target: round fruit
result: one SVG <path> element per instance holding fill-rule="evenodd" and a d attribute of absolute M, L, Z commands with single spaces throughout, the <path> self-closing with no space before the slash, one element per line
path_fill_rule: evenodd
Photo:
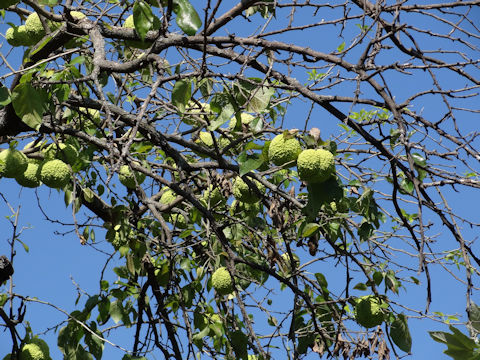
<path fill-rule="evenodd" d="M 185 218 L 182 214 L 174 213 L 169 216 L 168 221 L 176 227 L 180 229 L 184 229 L 187 228 L 187 222 Z"/>
<path fill-rule="evenodd" d="M 307 149 L 300 153 L 297 160 L 297 165 L 299 177 L 306 182 L 315 183 L 319 183 L 328 179 L 335 171 L 334 155 L 329 151 L 322 149 Z"/>
<path fill-rule="evenodd" d="M 78 153 L 74 146 L 70 144 L 60 143 L 53 143 L 46 148 L 44 155 L 46 160 L 52 160 L 56 158 L 62 160 L 68 164 L 73 165 L 77 161 L 78 157 Z"/>
<path fill-rule="evenodd" d="M 210 185 L 203 193 L 202 197 L 201 198 L 205 203 L 211 205 L 209 206 L 213 206 L 223 201 L 225 199 L 224 198 L 220 190 L 216 186 L 214 189 L 213 185 Z"/>
<path fill-rule="evenodd" d="M 70 14 L 74 19 L 79 20 L 80 20 L 86 17 L 86 15 L 81 12 L 77 11 L 71 11 Z"/>
<path fill-rule="evenodd" d="M 269 160 L 277 166 L 282 166 L 283 164 L 297 160 L 298 156 L 302 151 L 299 141 L 294 137 L 286 139 L 283 133 L 275 137 L 271 142 L 269 148 L 268 154 Z"/>
<path fill-rule="evenodd" d="M 25 187 L 34 188 L 40 186 L 41 182 L 40 179 L 40 175 L 41 165 L 40 161 L 29 159 L 25 172 L 21 173 L 15 178 L 18 184 Z"/>
<path fill-rule="evenodd" d="M 25 28 L 27 33 L 29 37 L 33 43 L 36 43 L 43 38 L 46 34 L 46 33 L 39 16 L 36 12 L 34 12 L 27 17 L 25 24 Z"/>
<path fill-rule="evenodd" d="M 245 181 L 243 181 L 241 177 L 237 177 L 234 182 L 233 189 L 233 194 L 236 199 L 242 202 L 247 203 L 254 203 L 259 201 L 255 191 L 249 187 Z M 260 192 L 265 192 L 265 187 L 261 183 L 255 180 L 255 184 Z"/>
<path fill-rule="evenodd" d="M 230 294 L 233 290 L 233 284 L 232 279 L 228 270 L 224 267 L 219 267 L 213 274 L 211 279 L 213 288 L 215 289 L 217 293 L 221 295 L 225 295 Z"/>
<path fill-rule="evenodd" d="M 28 163 L 27 157 L 21 152 L 15 149 L 7 149 L 0 152 L 0 175 L 7 178 L 14 178 L 25 171 L 27 169 Z"/>
<path fill-rule="evenodd" d="M 32 338 L 30 342 L 26 344 L 22 347 L 20 355 L 20 359 L 25 360 L 51 360 L 48 346 L 45 341 L 38 338 Z"/>
<path fill-rule="evenodd" d="M 172 190 L 168 188 L 162 195 L 159 201 L 162 204 L 167 205 L 171 203 L 175 200 L 177 196 L 175 192 Z"/>
<path fill-rule="evenodd" d="M 201 102 L 197 103 L 193 101 L 189 101 L 186 108 L 185 115 L 183 119 L 183 122 L 189 125 L 194 125 L 198 124 L 197 116 L 204 119 L 204 115 L 211 119 L 215 114 L 211 111 L 210 104 Z"/>
<path fill-rule="evenodd" d="M 28 35 L 26 31 L 25 25 L 22 25 L 18 27 L 12 27 L 7 30 L 5 36 L 7 41 L 10 45 L 15 47 L 20 46 L 29 46 L 33 44 L 32 40 L 31 39 Z"/>
<path fill-rule="evenodd" d="M 281 255 L 281 256 L 283 260 L 288 266 L 289 267 L 291 267 L 291 263 L 292 263 L 291 259 L 288 253 L 285 253 Z M 295 267 L 298 267 L 300 264 L 300 260 L 297 254 L 292 253 L 293 257 L 293 260 L 295 264 Z"/>
<path fill-rule="evenodd" d="M 40 178 L 43 183 L 49 187 L 54 188 L 62 188 L 69 183 L 71 176 L 70 170 L 68 165 L 61 160 L 56 159 L 45 162 L 41 167 L 40 174 Z"/>
<path fill-rule="evenodd" d="M 136 187 L 137 182 L 139 186 L 142 182 L 146 179 L 146 175 L 142 173 L 138 172 L 136 172 L 132 173 L 132 172 L 128 165 L 122 165 L 120 168 L 119 174 L 118 174 L 120 182 L 129 189 L 135 189 Z"/>
<path fill-rule="evenodd" d="M 357 299 L 354 313 L 357 323 L 367 328 L 371 328 L 380 325 L 384 320 L 384 314 L 381 305 L 383 304 L 382 300 L 377 297 L 373 295 L 366 295 L 368 296 L 363 296 Z"/>

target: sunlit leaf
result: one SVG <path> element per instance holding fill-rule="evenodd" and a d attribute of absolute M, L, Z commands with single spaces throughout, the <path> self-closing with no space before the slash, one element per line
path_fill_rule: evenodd
<path fill-rule="evenodd" d="M 202 25 L 202 22 L 199 16 L 195 9 L 191 4 L 189 0 L 174 0 L 173 5 L 173 10 L 176 15 L 176 23 L 184 33 L 191 36 L 195 35 L 198 30 Z"/>

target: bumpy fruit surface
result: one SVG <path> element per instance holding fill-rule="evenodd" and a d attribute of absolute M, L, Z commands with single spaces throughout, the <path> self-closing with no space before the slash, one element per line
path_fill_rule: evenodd
<path fill-rule="evenodd" d="M 203 120 L 205 116 L 211 119 L 214 115 L 211 109 L 210 104 L 201 102 L 197 103 L 193 101 L 189 101 L 186 108 L 185 115 L 183 119 L 183 122 L 189 125 L 194 125 L 198 124 L 198 116 Z"/>
<path fill-rule="evenodd" d="M 328 179 L 335 171 L 334 155 L 329 151 L 322 149 L 309 149 L 301 152 L 298 157 L 297 162 L 298 173 L 300 178 L 306 182 L 315 183 L 319 183 Z"/>
<path fill-rule="evenodd" d="M 271 142 L 269 148 L 268 154 L 269 160 L 278 166 L 282 166 L 283 164 L 297 160 L 298 156 L 302 151 L 300 144 L 297 139 L 291 138 L 285 139 L 284 134 L 280 134 L 275 137 Z M 294 165 L 292 162 L 292 166 Z"/>
<path fill-rule="evenodd" d="M 10 45 L 14 47 L 21 46 L 29 46 L 33 44 L 32 40 L 31 39 L 26 31 L 25 25 L 22 25 L 18 27 L 12 27 L 7 30 L 5 36 L 7 41 Z"/>
<path fill-rule="evenodd" d="M 224 198 L 220 190 L 216 186 L 214 189 L 213 185 L 210 185 L 204 192 L 201 198 L 206 204 L 210 204 L 210 206 L 216 205 L 224 200 Z"/>
<path fill-rule="evenodd" d="M 171 203 L 175 200 L 177 196 L 175 192 L 174 192 L 170 189 L 166 189 L 166 190 L 162 195 L 159 201 L 160 201 L 161 204 L 167 205 Z"/>
<path fill-rule="evenodd" d="M 71 11 L 70 14 L 74 19 L 80 20 L 86 17 L 86 15 L 81 12 L 77 11 Z"/>
<path fill-rule="evenodd" d="M 234 182 L 233 189 L 233 194 L 236 199 L 242 202 L 247 203 L 254 203 L 259 200 L 254 190 L 249 187 L 246 182 L 241 179 L 243 178 L 237 177 Z M 259 182 L 255 180 L 255 183 L 260 192 L 265 192 L 265 187 Z"/>
<path fill-rule="evenodd" d="M 17 150 L 13 149 L 7 149 L 0 152 L 0 175 L 7 178 L 14 178 L 25 171 L 28 165 L 27 157 L 21 152 Z"/>
<path fill-rule="evenodd" d="M 78 157 L 78 153 L 74 146 L 70 144 L 61 143 L 57 144 L 53 143 L 46 148 L 44 155 L 46 160 L 52 160 L 56 158 L 61 160 L 68 164 L 73 165 L 77 161 Z"/>
<path fill-rule="evenodd" d="M 21 350 L 20 359 L 23 360 L 51 360 L 49 353 L 49 349 L 47 344 L 43 340 L 36 338 L 32 338 L 29 343 L 24 345 Z"/>
<path fill-rule="evenodd" d="M 200 142 L 209 147 L 213 147 L 214 145 L 212 134 L 208 132 L 200 132 L 199 134 L 199 138 Z M 217 139 L 216 138 L 217 146 L 221 149 L 229 145 L 229 140 L 223 137 L 221 137 Z"/>
<path fill-rule="evenodd" d="M 136 172 L 133 173 L 128 166 L 129 165 L 122 165 L 119 172 L 118 177 L 119 175 L 119 181 L 125 186 L 130 189 L 135 189 L 137 181 L 138 185 L 142 184 L 146 177 L 146 175 L 142 173 Z"/>
<path fill-rule="evenodd" d="M 54 159 L 46 162 L 41 166 L 40 174 L 40 178 L 43 183 L 49 187 L 54 188 L 62 188 L 69 183 L 71 177 L 70 170 L 67 164 L 62 161 L 58 159 Z"/>
<path fill-rule="evenodd" d="M 25 28 L 27 33 L 29 37 L 33 43 L 36 43 L 43 38 L 46 34 L 45 30 L 40 19 L 38 13 L 34 12 L 27 17 L 25 24 Z"/>
<path fill-rule="evenodd" d="M 133 48 L 144 49 L 148 49 L 151 45 L 152 44 L 148 42 L 136 41 L 130 41 L 130 40 L 125 42 L 125 44 Z M 134 20 L 133 15 L 130 15 L 125 21 L 123 25 L 124 28 L 130 28 L 135 29 Z M 154 30 L 158 30 L 161 26 L 161 24 L 158 18 L 154 17 L 153 25 L 152 29 Z"/>
<path fill-rule="evenodd" d="M 233 290 L 233 283 L 229 271 L 224 267 L 220 267 L 213 273 L 212 278 L 212 285 L 216 292 L 221 295 L 225 295 L 230 294 Z"/>
<path fill-rule="evenodd" d="M 40 161 L 29 159 L 27 167 L 25 172 L 21 173 L 15 178 L 18 184 L 25 187 L 34 188 L 40 186 L 41 183 L 40 178 L 40 169 L 41 171 Z"/>
<path fill-rule="evenodd" d="M 283 260 L 287 265 L 290 269 L 292 262 L 292 261 L 288 253 L 285 253 L 281 255 L 281 256 Z M 298 267 L 300 264 L 300 260 L 298 256 L 299 255 L 293 254 L 292 253 L 293 257 L 293 262 L 294 262 L 296 267 Z"/>
<path fill-rule="evenodd" d="M 368 296 L 363 296 L 358 299 L 357 300 L 354 313 L 357 323 L 367 328 L 371 328 L 380 325 L 384 320 L 384 314 L 381 307 L 382 303 L 381 299 L 380 299 L 373 295 L 366 295 Z"/>
<path fill-rule="evenodd" d="M 174 213 L 175 214 L 171 214 L 168 218 L 168 220 L 171 224 L 180 229 L 184 229 L 187 228 L 187 222 L 185 218 L 182 214 Z"/>

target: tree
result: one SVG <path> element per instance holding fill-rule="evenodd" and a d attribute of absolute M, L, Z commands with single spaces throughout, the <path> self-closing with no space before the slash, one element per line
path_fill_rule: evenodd
<path fill-rule="evenodd" d="M 477 342 L 479 310 L 472 300 L 480 265 L 471 231 L 479 228 L 475 214 L 465 213 L 455 199 L 464 191 L 474 194 L 479 185 L 478 131 L 465 118 L 478 116 L 479 59 L 478 1 L 426 2 L 353 0 L 344 2 L 247 0 L 239 2 L 175 0 L 72 2 L 22 0 L 2 3 L 6 37 L 2 45 L 1 74 L 6 86 L 0 88 L 0 135 L 5 146 L 0 155 L 0 169 L 4 178 L 15 178 L 19 186 L 58 189 L 73 210 L 73 229 L 81 244 L 106 253 L 97 294 L 77 298 L 78 310 L 64 313 L 64 322 L 55 329 L 59 348 L 67 359 L 100 359 L 106 342 L 124 349 L 124 359 L 158 358 L 173 359 L 234 359 L 303 358 L 315 353 L 319 358 L 400 358 L 411 351 L 409 317 L 431 318 L 433 268 L 443 267 L 465 285 L 468 336 L 453 325 L 450 332 L 432 332 L 432 338 L 447 345 L 446 353 L 454 359 L 477 359 L 480 355 Z M 13 291 L 2 287 L 0 315 L 10 338 L 12 358 L 29 349 L 46 352 L 45 345 L 26 321 L 23 308 L 38 300 Z M 423 286 L 426 300 L 416 310 L 405 306 L 409 291 Z M 22 235 L 15 231 L 10 243 L 9 273 Z M 127 344 L 115 344 L 109 338 L 118 330 L 131 338 Z M 118 275 L 116 282 L 105 281 L 105 269 Z M 329 282 L 333 272 L 341 273 L 341 282 Z M 445 241 L 437 241 L 439 231 L 446 235 Z"/>

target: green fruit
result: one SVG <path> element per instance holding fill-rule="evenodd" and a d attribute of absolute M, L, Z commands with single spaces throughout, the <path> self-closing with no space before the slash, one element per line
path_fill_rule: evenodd
<path fill-rule="evenodd" d="M 298 157 L 302 150 L 299 142 L 295 137 L 291 138 L 285 139 L 284 134 L 280 134 L 275 137 L 271 142 L 269 147 L 268 156 L 269 160 L 277 166 L 281 166 L 288 162 L 296 161 Z M 292 162 L 292 166 L 294 165 Z"/>
<path fill-rule="evenodd" d="M 133 41 L 127 40 L 129 41 L 125 41 L 125 44 L 133 48 L 146 49 L 150 47 L 152 43 L 140 41 Z M 130 28 L 135 29 L 134 20 L 133 15 L 130 15 L 125 21 L 123 25 L 124 28 Z M 152 30 L 156 30 L 160 29 L 161 25 L 160 21 L 155 15 L 153 23 L 151 31 Z"/>
<path fill-rule="evenodd" d="M 134 237 L 135 235 L 134 230 L 130 229 L 129 228 L 128 233 L 125 231 L 119 232 L 115 232 L 115 236 L 114 237 L 111 241 L 112 246 L 117 250 L 122 246 L 128 245 L 130 239 Z"/>
<path fill-rule="evenodd" d="M 37 338 L 32 338 L 30 342 L 24 345 L 21 350 L 20 359 L 23 360 L 51 360 L 49 353 L 49 348 L 45 341 L 41 339 Z"/>
<path fill-rule="evenodd" d="M 187 222 L 185 218 L 182 214 L 174 213 L 175 214 L 171 214 L 168 218 L 168 221 L 176 227 L 180 229 L 184 229 L 187 228 Z"/>
<path fill-rule="evenodd" d="M 68 165 L 63 161 L 58 159 L 54 159 L 46 162 L 41 166 L 40 175 L 40 179 L 43 183 L 49 187 L 54 188 L 62 188 L 70 182 L 71 176 L 70 170 Z"/>
<path fill-rule="evenodd" d="M 224 267 L 219 267 L 213 274 L 211 280 L 212 285 L 216 292 L 220 295 L 225 295 L 230 294 L 233 290 L 233 284 L 232 279 L 228 270 Z"/>
<path fill-rule="evenodd" d="M 42 24 L 38 14 L 35 12 L 28 16 L 26 20 L 25 25 L 26 32 L 33 43 L 36 43 L 43 38 L 46 34 L 45 30 Z"/>
<path fill-rule="evenodd" d="M 70 14 L 74 19 L 79 20 L 80 20 L 86 17 L 86 15 L 81 12 L 77 11 L 71 11 Z"/>
<path fill-rule="evenodd" d="M 382 307 L 383 301 L 377 297 L 373 295 L 366 295 L 368 296 L 363 296 L 357 299 L 354 313 L 357 323 L 367 328 L 371 328 L 380 325 L 384 320 L 384 313 Z"/>
<path fill-rule="evenodd" d="M 249 125 L 254 118 L 256 117 L 248 113 L 240 113 L 241 123 L 245 125 Z M 228 128 L 229 130 L 233 130 L 235 128 L 237 121 L 236 116 L 230 119 L 230 120 Z"/>
<path fill-rule="evenodd" d="M 215 114 L 211 111 L 210 104 L 201 102 L 197 103 L 193 101 L 189 101 L 189 102 L 185 111 L 185 115 L 183 118 L 183 122 L 189 125 L 197 125 L 198 123 L 197 117 L 204 118 L 204 115 L 211 119 Z"/>
<path fill-rule="evenodd" d="M 255 190 L 250 189 L 246 182 L 244 182 L 241 177 L 237 177 L 234 182 L 233 189 L 233 194 L 236 199 L 242 202 L 250 204 L 255 203 L 259 201 L 259 199 L 254 191 Z M 256 180 L 255 179 L 255 183 L 260 192 L 264 193 L 265 187 L 261 183 Z"/>
<path fill-rule="evenodd" d="M 16 0 L 1 0 L 0 3 L 0 9 L 5 9 L 9 7 L 10 6 L 17 4 L 20 1 Z"/>
<path fill-rule="evenodd" d="M 212 207 L 217 204 L 223 202 L 224 198 L 219 188 L 214 188 L 211 184 L 203 193 L 201 200 Z"/>
<path fill-rule="evenodd" d="M 29 159 L 27 167 L 25 172 L 21 173 L 15 178 L 18 184 L 25 187 L 34 188 L 40 186 L 41 183 L 40 178 L 41 165 L 40 161 Z"/>
<path fill-rule="evenodd" d="M 281 256 L 283 260 L 287 265 L 290 269 L 292 263 L 291 259 L 288 253 L 285 253 L 281 255 Z M 300 260 L 297 254 L 292 253 L 293 257 L 293 260 L 295 264 L 295 267 L 298 267 L 300 264 Z"/>
<path fill-rule="evenodd" d="M 309 149 L 301 152 L 298 157 L 297 164 L 298 172 L 300 179 L 310 183 L 319 183 L 328 179 L 335 171 L 334 155 L 329 151 L 322 149 Z"/>
<path fill-rule="evenodd" d="M 77 161 L 78 157 L 78 153 L 74 146 L 70 144 L 60 143 L 57 144 L 53 143 L 46 148 L 44 154 L 46 160 L 60 159 L 66 163 L 72 165 Z"/>
<path fill-rule="evenodd" d="M 212 134 L 208 132 L 200 132 L 199 134 L 199 138 L 200 142 L 209 147 L 213 147 L 214 145 Z M 230 144 L 229 140 L 223 137 L 219 137 L 221 138 L 216 139 L 217 145 L 220 149 L 222 149 Z"/>
<path fill-rule="evenodd" d="M 128 165 L 122 165 L 120 168 L 118 176 L 121 183 L 129 189 L 135 189 L 138 182 L 138 185 L 142 184 L 145 179 L 146 179 L 146 175 L 142 173 L 138 172 L 136 172 L 132 173 L 132 172 Z"/>
<path fill-rule="evenodd" d="M 172 190 L 168 188 L 165 191 L 162 195 L 159 201 L 162 204 L 167 205 L 173 202 L 176 198 L 177 197 L 176 193 Z"/>
<path fill-rule="evenodd" d="M 21 46 L 29 46 L 34 44 L 34 43 L 27 33 L 25 25 L 22 25 L 18 27 L 12 27 L 7 30 L 5 36 L 7 41 L 10 45 L 14 47 Z"/>
<path fill-rule="evenodd" d="M 7 178 L 14 178 L 25 171 L 27 169 L 28 163 L 27 157 L 21 152 L 15 149 L 7 149 L 0 152 L 0 175 Z"/>

